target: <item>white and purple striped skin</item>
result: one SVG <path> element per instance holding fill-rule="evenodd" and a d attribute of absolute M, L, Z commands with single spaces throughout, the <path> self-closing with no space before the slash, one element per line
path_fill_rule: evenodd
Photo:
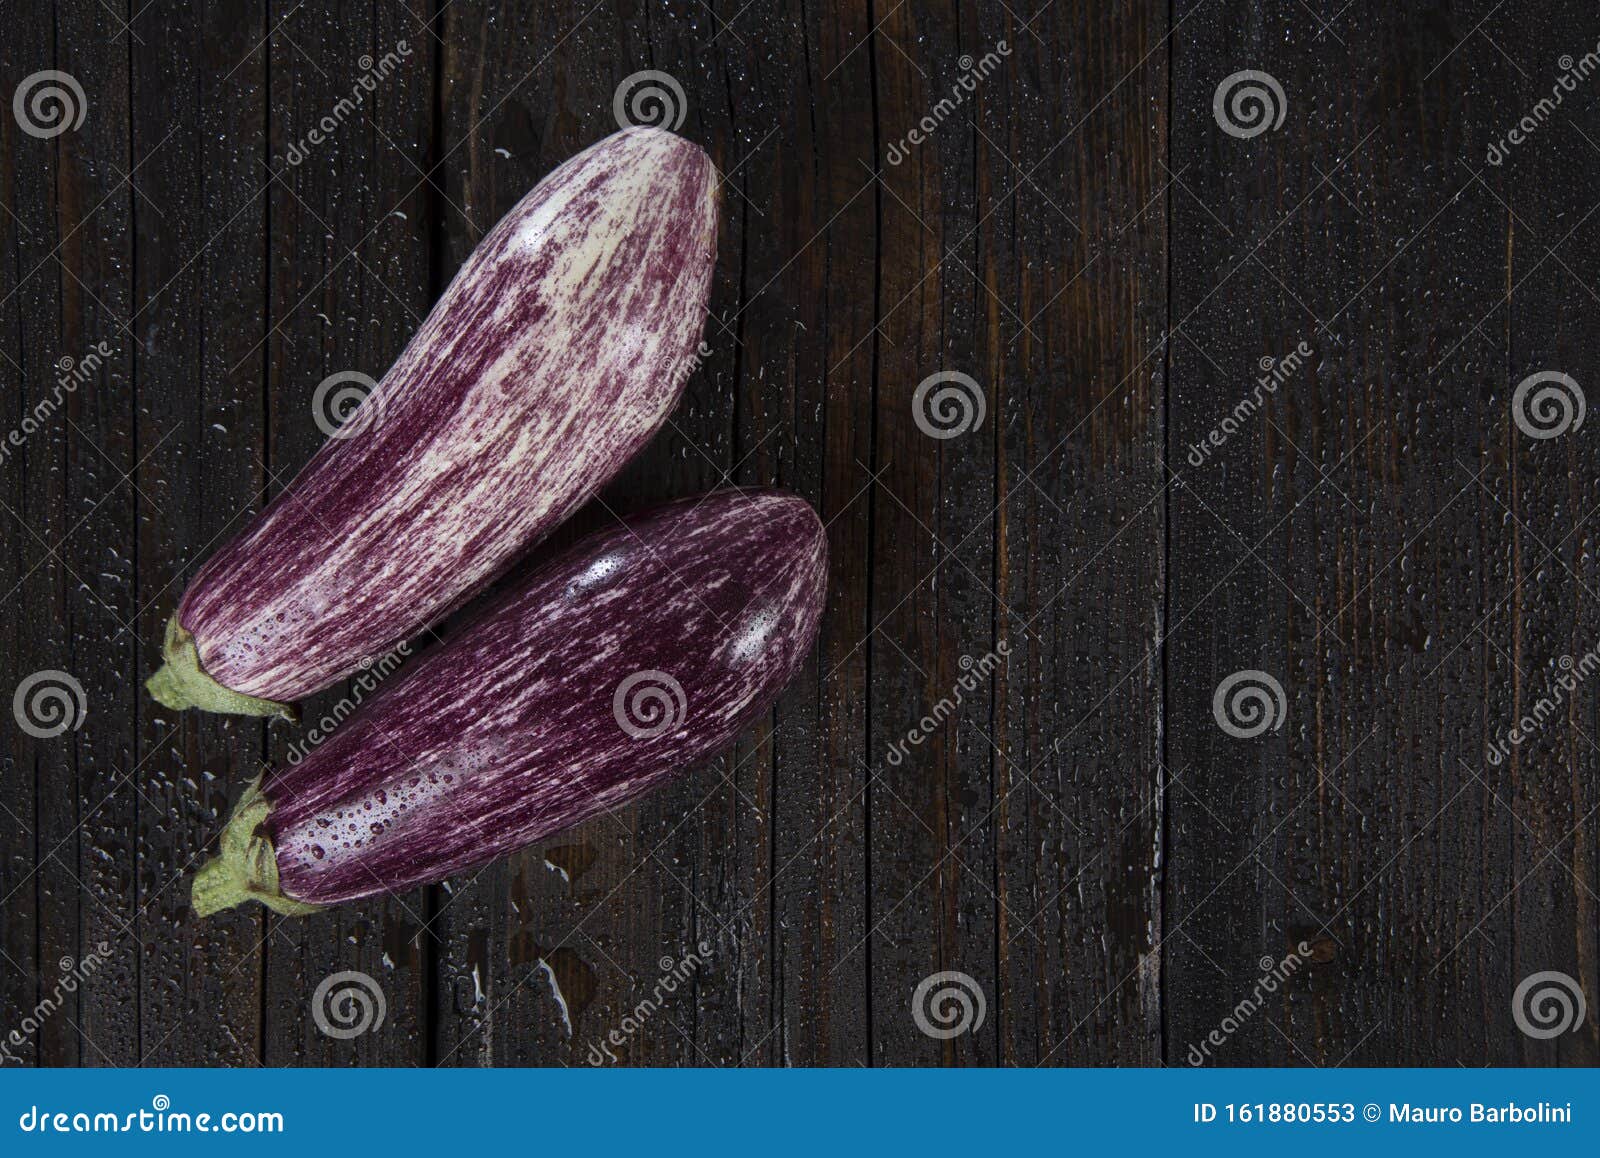
<path fill-rule="evenodd" d="M 251 527 L 208 561 L 179 603 L 178 622 L 195 637 L 203 672 L 230 690 L 288 703 L 328 686 L 461 605 L 618 472 L 664 422 L 685 384 L 679 369 L 696 349 L 704 323 L 715 257 L 720 178 L 700 147 L 660 129 L 634 128 L 605 139 L 553 171 L 483 239 L 399 358 L 351 421 L 373 410 L 357 433 L 330 439 Z"/>
<path fill-rule="evenodd" d="M 646 793 L 674 773 L 717 754 L 776 699 L 813 646 L 824 600 L 827 558 L 825 531 L 809 503 L 779 490 L 729 490 L 672 503 L 590 536 L 493 602 L 456 636 L 387 686 L 300 763 L 267 773 L 261 788 L 271 807 L 264 827 L 275 848 L 280 891 L 296 902 L 324 905 L 413 888 L 483 864 Z M 666 673 L 683 689 L 683 710 L 666 704 L 674 723 L 615 703 L 622 682 L 641 672 Z"/>

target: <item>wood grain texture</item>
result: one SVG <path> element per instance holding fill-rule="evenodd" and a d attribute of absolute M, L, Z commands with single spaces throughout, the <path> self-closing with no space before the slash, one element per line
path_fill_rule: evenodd
<path fill-rule="evenodd" d="M 82 728 L 48 739 L 6 725 L 0 758 L 0 1029 L 38 1022 L 14 1060 L 27 1065 L 585 1065 L 609 1047 L 626 1065 L 1589 1064 L 1600 1062 L 1600 714 L 1591 681 L 1551 695 L 1600 641 L 1595 419 L 1554 438 L 1532 438 L 1513 417 L 1516 385 L 1538 371 L 1565 372 L 1591 395 L 1600 294 L 1600 116 L 1591 78 L 1541 110 L 1568 66 L 1600 43 L 1600 18 L 1580 0 L 1332 8 L 1290 0 L 1198 0 L 1120 5 L 774 0 L 294 0 L 178 6 L 0 0 L 0 438 L 50 394 L 60 358 L 113 352 L 0 464 L 1 695 L 43 669 L 70 673 L 89 705 Z M 832 567 L 819 644 L 775 709 L 709 766 L 476 874 L 298 921 L 242 910 L 201 923 L 188 911 L 186 882 L 244 784 L 302 737 L 295 728 L 166 712 L 140 693 L 173 605 L 198 566 L 288 481 L 319 445 L 311 393 L 340 369 L 381 377 L 481 237 L 551 168 L 617 128 L 613 102 L 652 82 L 723 174 L 723 217 L 704 359 L 655 442 L 509 578 L 620 515 L 727 483 L 783 486 L 807 498 L 825 521 Z M 1551 1041 L 1518 1030 L 1512 995 L 1524 977 L 1554 969 L 1588 994 L 1589 1021 Z M 46 68 L 69 72 L 85 90 L 85 124 L 47 140 L 25 133 L 9 106 L 18 85 Z M 368 974 L 386 1002 L 383 1024 L 349 1041 L 329 1037 L 312 1016 L 318 984 L 347 970 Z M 1244 737 L 1218 724 L 1214 695 L 1235 672 L 1263 672 L 1284 691 L 1281 725 Z M 943 971 L 983 993 L 983 1025 L 945 1040 L 919 1028 L 913 994 Z M 1283 122 L 1258 133 L 1226 131 L 1214 103 L 1220 85 L 1250 69 L 1282 88 Z M 917 390 L 939 372 L 970 376 L 984 418 L 954 438 L 931 437 Z M 294 164 L 286 155 L 403 38 L 404 64 Z M 34 1017 L 61 972 L 106 940 L 107 960 L 59 1010 Z M 345 683 L 304 705 L 314 721 L 360 690 Z M 1538 724 L 1494 761 L 1488 750 L 1535 712 Z M 660 979 L 693 958 L 686 980 L 652 1004 Z M 418 652 L 449 642 L 459 615 L 417 641 Z"/>
<path fill-rule="evenodd" d="M 427 4 L 333 5 L 301 10 L 287 3 L 273 5 L 269 17 L 276 34 L 261 50 L 270 71 L 272 119 L 266 163 L 259 169 L 270 208 L 269 325 L 259 357 L 267 366 L 267 441 L 258 463 L 264 481 L 263 501 L 278 494 L 323 441 L 312 402 L 317 384 L 338 371 L 357 371 L 378 379 L 397 358 L 438 293 L 429 278 L 435 211 L 424 176 L 431 143 L 436 42 L 424 28 Z M 418 933 L 425 919 L 425 894 L 418 889 L 351 912 L 337 912 L 299 923 L 269 915 L 261 965 L 265 981 L 262 1059 L 265 1064 L 421 1064 L 427 1057 L 429 995 L 426 950 Z M 385 1032 L 346 1040 L 331 1039 L 307 1015 L 317 986 L 326 976 L 353 969 L 381 979 L 387 1005 Z M 349 98 L 363 75 L 360 60 L 381 61 L 389 54 L 400 63 L 320 147 L 305 144 L 306 135 Z M 305 701 L 303 718 L 313 726 L 342 714 L 360 699 L 367 684 L 347 681 Z M 297 729 L 267 728 L 267 759 L 281 765 L 300 736 Z"/>
<path fill-rule="evenodd" d="M 149 13 L 135 37 L 122 34 L 132 56 L 132 158 L 140 194 L 125 188 L 134 217 L 135 357 L 140 506 L 133 545 L 138 563 L 140 667 L 150 665 L 149 641 L 171 613 L 187 579 L 208 553 L 260 507 L 265 426 L 263 339 L 268 329 L 266 77 L 264 13 L 219 5 L 199 15 L 171 10 Z M 140 726 L 136 786 L 140 922 L 136 1006 L 140 1049 L 123 1063 L 254 1065 L 261 1054 L 262 942 L 267 926 L 258 914 L 201 925 L 189 911 L 184 879 L 201 861 L 229 805 L 262 755 L 260 727 L 167 712 L 140 695 L 134 707 Z M 116 33 L 99 18 L 98 35 Z"/>

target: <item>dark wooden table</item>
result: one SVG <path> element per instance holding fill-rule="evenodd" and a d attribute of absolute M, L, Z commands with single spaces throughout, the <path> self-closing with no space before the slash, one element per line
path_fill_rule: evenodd
<path fill-rule="evenodd" d="M 1600 430 L 1516 390 L 1531 375 L 1575 405 L 1600 379 L 1600 57 L 1593 4 L 1256 2 L 629 0 L 531 5 L 467 0 L 267 3 L 0 0 L 0 426 L 22 432 L 0 466 L 0 692 L 60 671 L 84 689 L 79 728 L 43 738 L 7 723 L 0 755 L 0 1029 L 23 1064 L 584 1064 L 613 1029 L 626 1062 L 679 1065 L 1119 1064 L 1593 1064 L 1600 1060 L 1600 725 L 1591 651 L 1600 643 Z M 294 728 L 165 712 L 141 694 L 167 617 L 194 569 L 292 476 L 321 440 L 310 397 L 330 373 L 383 373 L 479 237 L 553 165 L 615 129 L 618 89 L 647 69 L 727 177 L 709 356 L 668 428 L 604 495 L 618 512 L 727 483 L 778 483 L 809 497 L 828 522 L 833 567 L 821 644 L 774 714 L 723 758 L 623 812 L 445 886 L 297 921 L 243 909 L 202 924 L 187 909 L 187 881 L 241 786 L 297 739 Z M 318 983 L 347 970 L 368 975 L 385 1017 L 354 1039 L 329 1037 L 312 1013 Z M 969 975 L 984 1017 L 949 1039 L 919 1029 L 913 991 L 943 970 Z M 1588 1016 L 1552 1038 L 1519 1029 L 1518 984 L 1550 970 L 1587 998 Z M 43 69 L 70 74 L 82 123 L 59 133 L 9 106 Z M 937 439 L 916 391 L 939 371 L 969 375 L 964 433 Z M 657 1008 L 638 1005 L 703 940 L 713 951 Z M 555 537 L 556 546 L 610 518 L 596 504 Z M 51 1009 L 64 968 L 86 976 Z"/>

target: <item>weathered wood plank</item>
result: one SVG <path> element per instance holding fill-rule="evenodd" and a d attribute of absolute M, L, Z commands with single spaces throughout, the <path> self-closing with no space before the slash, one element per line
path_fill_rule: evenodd
<path fill-rule="evenodd" d="M 0 652 L 0 676 L 8 699 L 34 673 L 72 667 L 66 612 L 68 578 L 63 562 L 48 550 L 67 530 L 65 460 L 69 429 L 55 404 L 53 364 L 60 355 L 59 275 L 53 256 L 61 235 L 59 189 L 63 164 L 71 165 L 71 144 L 27 133 L 8 107 L 0 129 L 0 193 L 6 208 L 0 219 L 4 258 L 0 265 L 0 332 L 5 343 L 0 375 L 6 389 L 2 422 L 7 431 L 0 480 L 5 549 L 0 574 L 11 613 Z M 7 719 L 0 782 L 2 814 L 12 834 L 0 872 L 0 914 L 4 920 L 0 1008 L 7 1025 L 22 1026 L 26 1042 L 8 1049 L 23 1064 L 66 1064 L 79 1056 L 73 1033 L 61 1018 L 35 1019 L 32 1011 L 48 993 L 54 958 L 76 952 L 77 888 L 48 856 L 68 832 L 76 736 L 34 737 Z M 57 68 L 52 5 L 30 4 L 20 11 L 0 50 L 0 81 L 9 95 L 40 71 Z M 47 131 L 64 109 L 46 110 L 37 125 Z M 48 402 L 51 410 L 35 418 L 34 408 Z M 75 858 L 71 845 L 64 849 L 70 865 Z"/>
<path fill-rule="evenodd" d="M 271 14 L 274 33 L 268 48 L 272 87 L 270 332 L 266 345 L 267 443 L 262 462 L 269 498 L 279 493 L 343 418 L 318 386 L 336 374 L 361 373 L 375 383 L 395 360 L 431 305 L 430 263 L 435 197 L 424 176 L 431 142 L 436 38 L 427 23 L 428 4 L 277 6 Z M 273 933 L 264 947 L 267 1064 L 423 1064 L 426 1059 L 429 1002 L 424 891 L 416 890 L 371 904 L 296 921 L 272 921 Z M 304 702 L 304 728 L 271 728 L 268 758 L 279 766 L 303 750 L 309 727 L 339 719 L 374 686 L 380 666 Z M 361 1015 L 347 1026 L 328 1019 L 335 993 L 346 990 L 381 991 L 384 1020 L 348 1039 L 331 1037 L 317 1021 L 353 1032 Z M 353 972 L 365 976 L 331 982 L 320 1004 L 315 997 L 326 978 Z"/>
<path fill-rule="evenodd" d="M 1170 868 L 1164 933 L 1169 1062 L 1313 1064 L 1502 1061 L 1516 1036 L 1503 975 L 1477 937 L 1505 928 L 1502 901 L 1516 877 L 1514 821 L 1491 798 L 1499 776 L 1479 780 L 1484 732 L 1509 715 L 1508 674 L 1493 653 L 1511 637 L 1498 604 L 1514 579 L 1514 532 L 1473 476 L 1493 468 L 1509 336 L 1498 307 L 1507 288 L 1505 207 L 1474 179 L 1484 128 L 1507 113 L 1506 70 L 1491 37 L 1472 33 L 1492 4 L 1432 14 L 1385 8 L 1322 30 L 1311 16 L 1215 3 L 1184 20 L 1174 56 L 1174 171 L 1184 182 L 1173 200 L 1173 399 L 1171 585 L 1167 672 Z M 1214 114 L 1213 94 L 1238 68 L 1266 71 L 1283 89 L 1284 124 L 1249 136 L 1248 112 L 1233 105 L 1230 134 Z M 1242 701 L 1215 719 L 1212 698 L 1238 672 L 1276 726 L 1260 726 Z M 1259 987 L 1290 959 L 1292 978 Z M 1235 1017 L 1239 1002 L 1255 1000 L 1260 1013 Z"/>
<path fill-rule="evenodd" d="M 983 90 L 979 171 L 990 176 L 985 202 L 998 210 L 982 228 L 992 288 L 1011 313 L 994 304 L 984 352 L 986 376 L 1001 385 L 996 410 L 1001 462 L 1000 638 L 1012 649 L 994 677 L 999 691 L 993 806 L 998 824 L 999 1061 L 1008 1064 L 1152 1064 L 1161 1058 L 1161 642 L 1164 588 L 1167 253 L 1167 74 L 1169 46 L 1166 6 L 1146 4 L 1113 12 L 1055 7 L 1029 28 L 1005 28 L 1012 55 Z"/>
<path fill-rule="evenodd" d="M 1490 814 L 1499 825 L 1509 817 L 1515 891 L 1460 950 L 1484 978 L 1492 1035 L 1487 1059 L 1499 1064 L 1594 1065 L 1600 1062 L 1600 1021 L 1593 1014 L 1572 1032 L 1542 1040 L 1511 1032 L 1507 1018 L 1518 985 L 1534 973 L 1559 972 L 1588 996 L 1591 1011 L 1600 992 L 1600 735 L 1592 677 L 1600 638 L 1600 578 L 1595 559 L 1594 517 L 1600 513 L 1600 459 L 1587 421 L 1551 438 L 1530 437 L 1514 419 L 1520 413 L 1540 435 L 1561 429 L 1563 413 L 1517 402 L 1518 383 L 1535 374 L 1565 373 L 1573 383 L 1543 380 L 1530 389 L 1552 388 L 1571 405 L 1596 399 L 1600 270 L 1595 243 L 1600 239 L 1600 114 L 1581 91 L 1591 83 L 1600 24 L 1593 6 L 1569 1 L 1552 5 L 1513 4 L 1495 23 L 1494 37 L 1509 58 L 1500 72 L 1516 96 L 1501 121 L 1482 125 L 1492 141 L 1526 115 L 1543 122 L 1481 176 L 1506 218 L 1506 276 L 1513 290 L 1511 301 L 1489 319 L 1510 334 L 1510 359 L 1492 397 L 1502 408 L 1471 469 L 1488 466 L 1484 479 L 1485 516 L 1504 517 L 1514 552 L 1514 579 L 1523 580 L 1486 658 L 1515 689 L 1502 717 L 1486 720 L 1497 731 L 1528 715 L 1542 723 L 1496 767 L 1465 757 L 1496 790 Z"/>
<path fill-rule="evenodd" d="M 139 401 L 136 481 L 141 499 L 136 539 L 142 679 L 159 666 L 162 632 L 186 584 L 207 555 L 258 509 L 265 479 L 260 464 L 263 447 L 262 343 L 266 335 L 267 110 L 264 12 L 257 5 L 219 4 L 192 11 L 150 6 L 139 21 L 131 49 L 133 125 L 130 150 L 140 194 L 132 199 L 136 258 L 133 326 L 141 340 L 134 367 Z M 255 1065 L 261 1060 L 261 944 L 268 927 L 261 913 L 242 909 L 201 923 L 189 910 L 188 879 L 211 849 L 235 797 L 258 770 L 262 752 L 260 723 L 161 709 L 139 687 L 137 844 L 141 956 L 137 982 L 141 1063 Z"/>
<path fill-rule="evenodd" d="M 879 220 L 873 432 L 869 593 L 873 635 L 864 643 L 870 677 L 866 763 L 874 774 L 869 799 L 869 939 L 851 965 L 869 973 L 873 1064 L 946 1061 L 993 1062 L 994 1022 L 943 1042 L 921 1030 L 912 1010 L 913 995 L 925 978 L 945 970 L 963 972 L 992 993 L 995 917 L 991 723 L 992 682 L 978 680 L 975 694 L 956 704 L 961 656 L 982 657 L 994 648 L 995 427 L 990 417 L 996 383 L 986 381 L 977 346 L 998 309 L 976 269 L 982 207 L 975 194 L 977 134 L 967 108 L 946 117 L 946 104 L 973 62 L 961 54 L 976 43 L 1003 37 L 1003 20 L 961 28 L 954 4 L 887 11 L 870 43 L 877 105 L 876 196 Z M 901 141 L 917 125 L 938 121 L 923 143 Z M 961 383 L 930 381 L 938 372 L 967 375 Z"/>
<path fill-rule="evenodd" d="M 765 887 L 772 933 L 767 969 L 773 994 L 772 1023 L 743 1052 L 745 1065 L 859 1065 L 869 1061 L 870 988 L 863 958 L 853 950 L 868 937 L 867 654 L 861 645 L 870 627 L 867 579 L 870 573 L 874 294 L 879 230 L 871 173 L 876 166 L 869 47 L 872 20 L 866 6 L 787 5 L 790 42 L 802 61 L 780 75 L 774 108 L 751 129 L 779 131 L 752 153 L 738 173 L 740 190 L 763 215 L 752 219 L 744 261 L 750 302 L 741 316 L 742 378 L 752 384 L 781 376 L 790 424 L 760 442 L 754 427 L 772 403 L 741 403 L 742 454 L 755 450 L 748 466 L 780 454 L 778 481 L 811 499 L 828 528 L 830 583 L 816 654 L 781 704 L 775 728 L 769 869 Z"/>
<path fill-rule="evenodd" d="M 86 979 L 59 1019 L 72 1044 L 67 1056 L 84 1065 L 133 1064 L 140 1054 L 137 1010 L 118 1000 L 139 974 L 141 916 L 131 838 L 144 804 L 127 774 L 134 768 L 142 649 L 137 629 L 138 596 L 135 553 L 128 546 L 142 500 L 130 476 L 139 458 L 134 372 L 138 338 L 132 320 L 134 242 L 132 224 L 138 174 L 129 181 L 131 129 L 128 36 L 97 2 L 57 8 L 60 67 L 83 83 L 88 114 L 80 131 L 63 134 L 58 202 L 59 252 L 40 277 L 56 274 L 60 304 L 57 376 L 86 377 L 56 420 L 66 425 L 64 526 L 50 540 L 66 572 L 70 670 L 81 685 L 95 725 L 72 733 L 77 763 L 76 793 L 67 778 L 50 784 L 49 792 L 70 828 L 55 835 L 42 826 L 40 836 L 56 850 L 40 868 L 62 871 L 57 897 L 77 896 L 77 928 L 63 946 L 46 948 L 41 984 L 54 989 L 66 972 Z M 70 919 L 74 906 L 59 904 L 42 912 Z"/>

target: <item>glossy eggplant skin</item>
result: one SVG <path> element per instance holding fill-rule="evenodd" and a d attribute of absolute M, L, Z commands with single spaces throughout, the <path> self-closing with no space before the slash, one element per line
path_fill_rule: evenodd
<path fill-rule="evenodd" d="M 261 516 L 205 564 L 181 598 L 166 644 L 169 666 L 150 685 L 166 706 L 271 714 L 357 670 L 465 602 L 619 471 L 664 422 L 685 384 L 678 368 L 694 355 L 703 328 L 715 255 L 720 182 L 714 166 L 700 147 L 663 130 L 635 128 L 610 136 L 557 168 L 486 235 L 382 382 Z M 201 676 L 188 679 L 181 668 L 198 663 Z"/>
<path fill-rule="evenodd" d="M 301 762 L 269 773 L 259 788 L 267 809 L 258 829 L 274 850 L 276 888 L 289 906 L 325 906 L 413 888 L 486 863 L 603 811 L 626 805 L 678 771 L 717 754 L 774 702 L 813 646 L 824 602 L 827 562 L 825 530 L 808 503 L 783 491 L 726 490 L 670 504 L 590 536 L 496 599 L 441 648 L 421 658 Z"/>

